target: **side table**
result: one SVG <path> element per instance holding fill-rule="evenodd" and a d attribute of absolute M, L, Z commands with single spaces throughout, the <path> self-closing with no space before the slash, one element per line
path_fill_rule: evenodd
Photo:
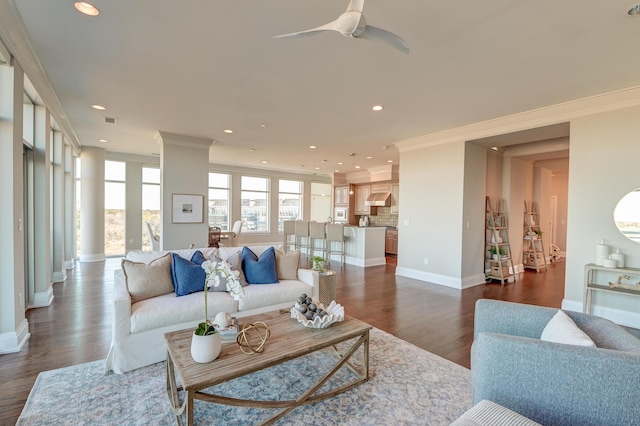
<path fill-rule="evenodd" d="M 336 271 L 326 270 L 319 273 L 319 301 L 327 307 L 336 297 L 335 280 Z"/>

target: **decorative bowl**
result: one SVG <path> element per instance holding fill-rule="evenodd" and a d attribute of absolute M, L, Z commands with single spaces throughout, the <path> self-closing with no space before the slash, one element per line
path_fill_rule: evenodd
<path fill-rule="evenodd" d="M 333 300 L 326 309 L 322 302 L 317 305 L 328 314 L 322 317 L 317 317 L 312 320 L 307 319 L 305 315 L 301 313 L 296 309 L 300 305 L 296 302 L 295 306 L 291 308 L 291 318 L 297 319 L 299 323 L 309 328 L 314 328 L 318 329 L 325 328 L 336 322 L 340 322 L 344 320 L 344 307 Z"/>

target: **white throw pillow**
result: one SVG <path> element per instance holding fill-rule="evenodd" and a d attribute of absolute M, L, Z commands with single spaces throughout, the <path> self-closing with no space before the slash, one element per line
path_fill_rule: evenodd
<path fill-rule="evenodd" d="M 540 340 L 558 343 L 577 345 L 582 346 L 595 347 L 595 344 L 588 335 L 578 328 L 574 321 L 565 313 L 560 309 L 549 322 L 544 329 L 540 338 Z"/>

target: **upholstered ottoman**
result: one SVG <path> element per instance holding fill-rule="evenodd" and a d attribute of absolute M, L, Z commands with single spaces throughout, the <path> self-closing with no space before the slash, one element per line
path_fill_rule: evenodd
<path fill-rule="evenodd" d="M 455 426 L 492 426 L 496 425 L 503 426 L 539 426 L 541 425 L 513 411 L 493 402 L 486 400 L 482 400 L 466 412 L 459 418 L 450 425 Z"/>

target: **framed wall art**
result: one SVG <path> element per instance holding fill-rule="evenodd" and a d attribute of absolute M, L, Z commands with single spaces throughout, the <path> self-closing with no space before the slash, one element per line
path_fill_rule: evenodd
<path fill-rule="evenodd" d="M 204 220 L 204 195 L 176 194 L 172 194 L 172 223 L 202 223 Z"/>

